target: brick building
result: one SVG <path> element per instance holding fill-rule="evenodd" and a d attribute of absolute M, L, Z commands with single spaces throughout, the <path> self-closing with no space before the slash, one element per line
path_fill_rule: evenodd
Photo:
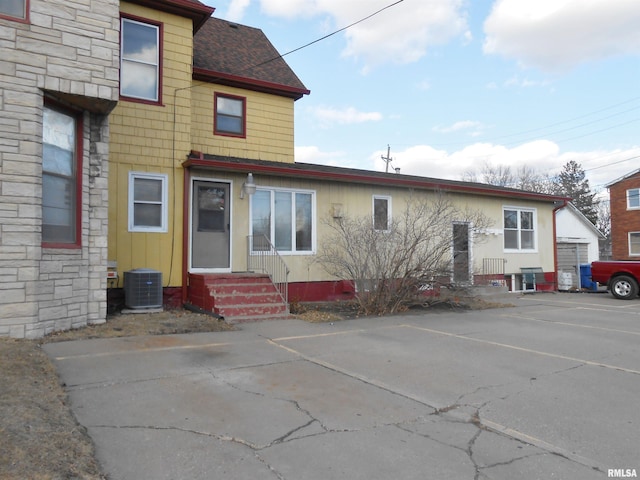
<path fill-rule="evenodd" d="M 118 101 L 119 49 L 119 0 L 81 0 L 70 2 L 59 0 L 18 0 L 0 3 L 0 336 L 36 338 L 52 331 L 105 321 L 106 311 L 107 210 L 109 129 L 108 115 Z"/>
<path fill-rule="evenodd" d="M 614 181 L 607 185 L 610 195 L 612 256 L 614 260 L 640 260 L 640 168 Z"/>

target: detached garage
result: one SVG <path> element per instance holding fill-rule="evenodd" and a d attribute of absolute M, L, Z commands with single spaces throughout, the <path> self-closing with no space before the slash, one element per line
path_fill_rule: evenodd
<path fill-rule="evenodd" d="M 583 287 L 580 272 L 580 265 L 587 265 L 594 261 L 599 260 L 599 242 L 606 237 L 570 202 L 566 207 L 556 212 L 556 226 L 558 285 L 559 290 L 578 290 Z"/>

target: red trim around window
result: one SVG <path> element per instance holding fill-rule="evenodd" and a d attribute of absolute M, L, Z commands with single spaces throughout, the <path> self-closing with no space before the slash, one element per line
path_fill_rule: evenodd
<path fill-rule="evenodd" d="M 233 95 L 224 93 L 215 92 L 214 94 L 213 115 L 214 113 L 214 133 L 215 135 L 231 137 L 238 138 L 246 138 L 247 129 L 246 126 L 246 97 Z M 217 100 L 219 97 L 226 98 L 234 100 L 238 100 L 242 102 L 242 133 L 237 134 L 232 132 L 224 131 L 218 131 L 216 123 L 217 123 Z"/>
<path fill-rule="evenodd" d="M 74 117 L 76 121 L 76 141 L 75 164 L 75 238 L 74 242 L 65 243 L 55 242 L 42 242 L 42 248 L 53 248 L 76 249 L 82 247 L 82 216 L 83 194 L 82 182 L 83 172 L 83 133 L 84 131 L 83 112 L 78 110 L 74 110 L 62 106 L 53 100 L 45 99 L 45 106 L 63 113 Z"/>
<path fill-rule="evenodd" d="M 26 24 L 30 23 L 30 0 L 25 0 L 25 16 L 24 18 L 20 17 L 15 17 L 0 13 L 0 19 L 5 19 L 21 23 L 25 23 Z"/>
<path fill-rule="evenodd" d="M 120 99 L 125 101 L 153 105 L 163 105 L 162 97 L 163 99 L 163 55 L 164 33 L 163 23 L 138 16 L 122 13 L 120 15 L 121 31 L 122 29 L 122 20 L 123 18 L 158 27 L 158 80 L 158 97 L 157 101 L 144 99 L 122 95 L 120 92 Z M 120 63 L 122 60 L 122 34 L 121 32 L 120 43 Z"/>

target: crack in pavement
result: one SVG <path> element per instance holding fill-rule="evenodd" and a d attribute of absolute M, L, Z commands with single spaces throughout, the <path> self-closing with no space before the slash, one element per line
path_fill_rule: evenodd
<path fill-rule="evenodd" d="M 599 472 L 606 472 L 606 467 L 594 461 L 568 451 L 560 447 L 489 420 L 480 420 L 479 410 L 490 402 L 486 402 L 476 410 L 470 422 L 478 427 L 478 431 L 468 446 L 472 463 L 476 465 L 472 455 L 472 447 L 483 430 L 489 431 L 509 439 L 515 440 L 524 444 L 533 446 L 549 453 L 590 468 Z M 293 354 L 309 362 L 331 371 L 380 389 L 397 396 L 405 398 L 434 410 L 432 415 L 440 415 L 454 409 L 456 404 L 446 407 L 437 407 L 411 393 L 403 392 L 383 383 L 344 369 L 325 361 L 308 356 L 290 347 L 279 343 L 275 339 L 266 338 L 268 342 Z M 587 365 L 618 369 L 618 367 L 542 352 L 534 352 L 544 355 L 578 361 L 580 365 L 575 365 L 554 373 L 576 369 Z M 493 342 L 486 342 L 497 345 L 518 350 L 529 350 L 524 348 Z M 428 329 L 423 329 L 437 333 L 456 337 L 460 335 Z M 487 388 L 494 388 L 505 385 L 479 387 L 476 391 Z M 483 340 L 466 337 L 461 337 L 469 340 L 483 342 Z M 459 396 L 460 400 L 474 392 Z M 418 328 L 410 325 L 400 325 L 401 327 Z M 631 370 L 632 373 L 640 373 Z M 479 478 L 477 472 L 476 479 Z"/>

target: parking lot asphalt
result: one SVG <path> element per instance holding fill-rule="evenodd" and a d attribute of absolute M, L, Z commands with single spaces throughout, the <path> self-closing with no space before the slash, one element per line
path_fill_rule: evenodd
<path fill-rule="evenodd" d="M 98 459 L 111 480 L 170 479 L 275 479 L 279 480 L 386 479 L 599 479 L 640 474 L 640 300 L 620 301 L 607 294 L 549 293 L 502 297 L 514 307 L 474 311 L 441 311 L 324 323 L 308 323 L 298 320 L 267 321 L 241 325 L 238 331 L 200 334 L 75 341 L 43 345 L 66 385 L 74 414 L 95 442 Z"/>

